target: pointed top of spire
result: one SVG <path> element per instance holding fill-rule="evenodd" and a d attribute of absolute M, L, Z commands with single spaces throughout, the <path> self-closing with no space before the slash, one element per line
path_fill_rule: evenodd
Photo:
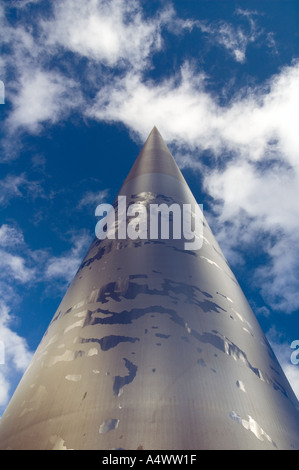
<path fill-rule="evenodd" d="M 159 132 L 157 127 L 158 126 L 154 125 L 151 132 L 156 131 L 158 131 Z"/>
<path fill-rule="evenodd" d="M 174 177 L 180 181 L 185 183 L 185 180 L 173 157 L 165 143 L 159 131 L 155 125 L 152 129 L 127 178 L 126 179 L 124 184 L 130 180 L 142 174 L 151 173 L 162 173 Z"/>

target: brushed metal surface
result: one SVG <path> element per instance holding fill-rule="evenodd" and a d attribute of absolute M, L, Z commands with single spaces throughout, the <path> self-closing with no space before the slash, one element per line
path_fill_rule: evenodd
<path fill-rule="evenodd" d="M 64 297 L 1 420 L 0 429 L 0 449 L 270 449 L 299 449 L 299 421 L 298 402 L 241 289 L 207 223 L 204 218 L 203 247 L 197 251 L 185 250 L 183 240 L 123 240 L 95 239 Z M 158 131 L 154 128 L 119 193 L 127 196 L 128 203 L 140 202 L 147 207 L 151 203 L 195 203 L 194 197 Z"/>

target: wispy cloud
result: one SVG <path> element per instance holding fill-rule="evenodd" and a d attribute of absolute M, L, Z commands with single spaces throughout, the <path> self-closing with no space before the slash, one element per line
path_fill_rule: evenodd
<path fill-rule="evenodd" d="M 197 26 L 202 32 L 208 36 L 211 41 L 221 46 L 233 57 L 236 62 L 243 63 L 246 61 L 246 53 L 249 46 L 255 43 L 258 44 L 261 40 L 270 50 L 275 50 L 275 42 L 272 33 L 265 33 L 263 29 L 259 27 L 256 17 L 259 15 L 255 12 L 238 8 L 234 13 L 240 17 L 244 17 L 248 23 L 236 26 L 222 20 L 217 22 L 209 23 L 206 21 L 198 21 Z"/>
<path fill-rule="evenodd" d="M 15 280 L 21 284 L 25 284 L 29 283 L 34 284 L 46 283 L 50 280 L 56 280 L 68 282 L 73 278 L 85 253 L 92 240 L 91 235 L 85 231 L 81 231 L 64 234 L 65 240 L 70 247 L 58 256 L 51 254 L 51 249 L 41 249 L 34 251 L 26 244 L 22 231 L 16 227 L 4 223 L 0 228 L 0 256 L 2 268 L 0 275 L 3 287 L 6 282 L 7 287 L 16 285 Z M 64 291 L 66 286 L 63 286 Z"/>
<path fill-rule="evenodd" d="M 7 174 L 6 177 L 0 180 L 0 206 L 7 206 L 12 199 L 26 196 L 32 199 L 39 197 L 45 197 L 41 184 L 37 181 L 29 180 L 25 172 L 17 175 L 13 174 Z"/>
<path fill-rule="evenodd" d="M 2 267 L 4 270 L 1 274 L 1 278 L 3 275 L 6 277 L 12 276 L 15 280 L 25 283 L 31 280 L 34 276 L 35 270 L 27 267 L 23 258 L 19 256 L 13 255 L 2 250 L 0 250 L 0 255 Z"/>
<path fill-rule="evenodd" d="M 88 191 L 83 195 L 78 204 L 78 209 L 89 209 L 93 211 L 94 213 L 96 206 L 104 202 L 107 202 L 109 192 L 108 188 L 103 190 L 99 191 Z"/>
<path fill-rule="evenodd" d="M 71 236 L 72 245 L 70 249 L 65 253 L 63 253 L 59 256 L 50 256 L 47 261 L 46 265 L 45 274 L 44 274 L 46 279 L 59 280 L 60 285 L 60 289 L 64 292 L 66 286 L 73 278 L 83 258 L 86 253 L 89 246 L 91 242 L 91 236 L 84 232 L 80 233 L 76 233 Z M 61 281 L 64 281 L 65 285 L 61 286 Z"/>
<path fill-rule="evenodd" d="M 14 247 L 17 245 L 23 244 L 24 240 L 23 233 L 18 230 L 13 226 L 11 226 L 7 224 L 3 224 L 0 228 L 0 247 Z"/>

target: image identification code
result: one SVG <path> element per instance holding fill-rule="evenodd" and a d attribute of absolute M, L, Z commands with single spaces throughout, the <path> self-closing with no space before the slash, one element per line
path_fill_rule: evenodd
<path fill-rule="evenodd" d="M 135 456 L 124 456 L 120 455 L 118 456 L 110 454 L 102 458 L 102 464 L 115 465 L 126 465 L 131 468 L 140 463 L 148 465 L 152 465 L 183 464 L 192 464 L 196 463 L 196 455 L 188 454 L 160 454 L 152 455 L 150 454 L 142 458 Z"/>

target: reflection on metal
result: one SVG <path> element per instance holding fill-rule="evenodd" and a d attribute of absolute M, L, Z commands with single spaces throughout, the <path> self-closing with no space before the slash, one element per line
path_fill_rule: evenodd
<path fill-rule="evenodd" d="M 66 375 L 65 377 L 67 380 L 74 381 L 76 382 L 81 380 L 82 376 L 81 374 L 68 374 L 70 375 Z"/>
<path fill-rule="evenodd" d="M 119 423 L 119 420 L 117 419 L 109 419 L 105 421 L 100 425 L 99 432 L 101 434 L 106 433 L 117 428 Z"/>
<path fill-rule="evenodd" d="M 205 219 L 200 250 L 184 250 L 184 239 L 95 239 L 50 324 L 1 421 L 0 430 L 0 449 L 286 449 L 299 449 L 298 402 Z M 147 207 L 152 203 L 180 204 L 195 203 L 194 197 L 158 131 L 154 128 L 119 193 L 127 198 L 127 204 L 139 202 Z"/>
<path fill-rule="evenodd" d="M 244 392 L 246 392 L 245 387 L 243 383 L 243 382 L 238 380 L 236 383 L 237 387 Z"/>
<path fill-rule="evenodd" d="M 229 414 L 232 419 L 236 421 L 240 424 L 246 429 L 252 432 L 258 439 L 262 441 L 263 441 L 265 437 L 273 446 L 277 448 L 276 444 L 271 438 L 260 426 L 251 416 L 248 416 L 248 420 L 243 419 L 238 415 L 234 412 L 230 412 L 230 414 Z"/>

